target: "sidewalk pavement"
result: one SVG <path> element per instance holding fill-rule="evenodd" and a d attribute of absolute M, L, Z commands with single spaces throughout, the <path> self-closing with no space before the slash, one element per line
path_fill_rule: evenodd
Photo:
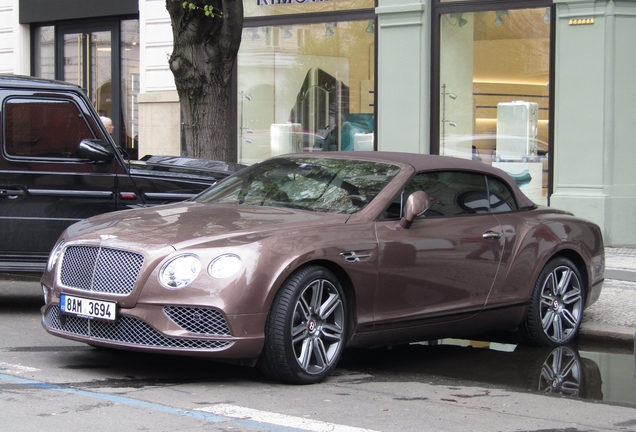
<path fill-rule="evenodd" d="M 636 248 L 619 248 L 607 247 L 605 251 L 606 257 L 605 282 L 599 300 L 585 311 L 578 339 L 604 343 L 635 344 L 636 332 Z"/>

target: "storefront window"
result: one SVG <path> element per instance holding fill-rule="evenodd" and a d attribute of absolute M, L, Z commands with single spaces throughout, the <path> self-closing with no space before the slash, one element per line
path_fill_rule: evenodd
<path fill-rule="evenodd" d="M 34 27 L 32 33 L 32 47 L 34 58 L 32 66 L 32 74 L 38 77 L 65 81 L 83 87 L 100 116 L 108 117 L 114 128 L 111 133 L 115 143 L 126 149 L 131 159 L 137 156 L 138 121 L 139 65 L 139 19 L 111 19 L 101 21 L 87 20 L 70 21 L 48 26 Z"/>
<path fill-rule="evenodd" d="M 296 152 L 374 150 L 374 20 L 362 20 L 245 28 L 238 58 L 238 144 L 239 162 L 251 164 L 274 155 Z"/>
<path fill-rule="evenodd" d="M 509 173 L 527 195 L 537 203 L 547 203 L 548 173 L 550 45 L 550 8 L 537 8 L 480 12 L 441 14 L 440 19 L 440 101 L 439 148 L 440 154 L 476 160 L 498 167 Z"/>
<path fill-rule="evenodd" d="M 137 158 L 138 146 L 139 119 L 138 108 L 139 78 L 139 20 L 125 20 L 121 22 L 121 36 L 120 40 L 121 46 L 121 106 L 123 123 L 122 128 L 122 143 L 131 157 Z"/>
<path fill-rule="evenodd" d="M 63 58 L 58 58 L 58 79 L 83 87 L 100 116 L 108 117 L 111 121 L 116 122 L 113 104 L 113 72 L 112 68 L 113 52 L 113 26 L 104 26 L 92 25 L 70 25 L 64 28 L 58 28 L 59 39 L 58 43 L 62 42 Z"/>
<path fill-rule="evenodd" d="M 55 30 L 54 26 L 44 26 L 35 28 L 33 32 L 34 40 L 33 44 L 34 50 L 34 76 L 42 78 L 51 79 L 55 79 Z"/>
<path fill-rule="evenodd" d="M 342 11 L 358 9 L 375 8 L 375 0 L 244 0 L 244 17 L 256 17 L 308 13 L 323 12 Z"/>

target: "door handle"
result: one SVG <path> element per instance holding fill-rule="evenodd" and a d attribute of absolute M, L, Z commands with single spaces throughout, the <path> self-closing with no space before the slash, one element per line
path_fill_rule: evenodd
<path fill-rule="evenodd" d="M 494 240 L 499 239 L 501 238 L 501 234 L 493 231 L 486 231 L 483 235 L 482 233 L 482 238 L 488 240 Z"/>
<path fill-rule="evenodd" d="M 0 197 L 17 198 L 15 197 L 24 195 L 24 191 L 17 189 L 10 190 L 4 189 L 0 189 Z"/>

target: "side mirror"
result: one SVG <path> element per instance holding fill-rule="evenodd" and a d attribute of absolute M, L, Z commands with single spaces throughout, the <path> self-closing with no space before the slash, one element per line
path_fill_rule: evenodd
<path fill-rule="evenodd" d="M 84 139 L 79 144 L 76 153 L 78 157 L 88 159 L 97 164 L 111 163 L 114 156 L 108 142 L 102 140 Z"/>
<path fill-rule="evenodd" d="M 405 204 L 404 209 L 404 215 L 400 221 L 400 226 L 406 229 L 409 229 L 412 223 L 418 215 L 424 212 L 428 209 L 429 205 L 429 201 L 428 196 L 425 192 L 420 190 L 413 193 L 409 196 Z"/>

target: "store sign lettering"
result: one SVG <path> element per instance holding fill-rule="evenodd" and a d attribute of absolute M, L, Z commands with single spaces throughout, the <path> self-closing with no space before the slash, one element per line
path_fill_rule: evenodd
<path fill-rule="evenodd" d="M 301 4 L 306 3 L 325 2 L 329 2 L 332 0 L 257 0 L 257 6 L 271 5 L 290 4 Z"/>

